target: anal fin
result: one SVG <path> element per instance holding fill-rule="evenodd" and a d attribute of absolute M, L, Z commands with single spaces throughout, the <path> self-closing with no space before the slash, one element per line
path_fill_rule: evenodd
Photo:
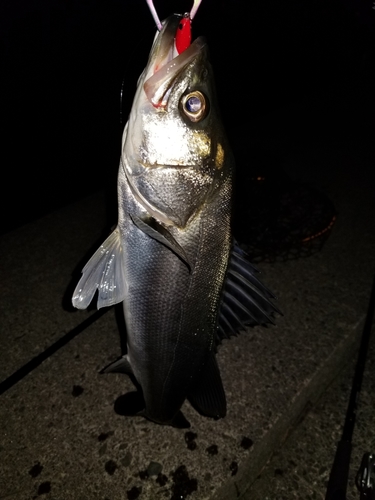
<path fill-rule="evenodd" d="M 214 418 L 223 418 L 226 414 L 226 399 L 224 390 L 219 369 L 217 362 L 215 353 L 212 353 L 197 382 L 193 390 L 188 395 L 188 399 L 192 405 L 197 411 L 206 416 Z"/>

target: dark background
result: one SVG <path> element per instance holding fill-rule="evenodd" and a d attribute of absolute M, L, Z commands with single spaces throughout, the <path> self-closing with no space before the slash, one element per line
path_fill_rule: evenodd
<path fill-rule="evenodd" d="M 145 0 L 35 0 L 3 0 L 0 8 L 1 159 L 1 234 L 105 187 L 113 204 L 113 223 L 115 222 L 116 184 L 122 128 L 119 123 L 121 83 L 124 77 L 124 108 L 128 114 L 135 91 L 137 79 L 146 63 L 155 30 L 153 21 Z M 371 0 L 319 0 L 315 1 L 279 0 L 204 0 L 193 24 L 195 36 L 205 34 L 210 46 L 221 108 L 227 130 L 235 146 L 235 153 L 240 159 L 238 168 L 249 167 L 243 163 L 255 164 L 260 157 L 269 155 L 266 130 L 260 148 L 252 143 L 252 132 L 263 117 L 292 106 L 310 109 L 295 126 L 287 147 L 329 123 L 330 132 L 336 139 L 368 135 L 371 142 L 374 125 L 374 92 L 375 11 Z M 190 9 L 192 2 L 181 0 L 155 0 L 160 19 L 176 11 L 183 12 Z M 319 111 L 314 112 L 314 104 L 316 100 L 320 103 Z"/>

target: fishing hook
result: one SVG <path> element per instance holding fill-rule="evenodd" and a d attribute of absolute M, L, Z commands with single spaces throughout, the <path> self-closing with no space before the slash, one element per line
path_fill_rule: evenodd
<path fill-rule="evenodd" d="M 153 0 L 146 0 L 146 2 L 149 8 L 158 30 L 161 31 L 162 27 L 162 23 L 161 23 L 153 3 Z M 194 0 L 192 9 L 190 13 L 190 18 L 192 21 L 195 16 L 202 1 L 203 0 Z"/>

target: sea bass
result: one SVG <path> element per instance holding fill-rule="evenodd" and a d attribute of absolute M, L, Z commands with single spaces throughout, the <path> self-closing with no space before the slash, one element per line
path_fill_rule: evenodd
<path fill-rule="evenodd" d="M 124 130 L 118 180 L 118 224 L 116 228 L 86 265 L 73 296 L 73 305 L 81 310 L 87 307 L 98 288 L 98 308 L 123 301 L 127 332 L 127 353 L 105 371 L 124 371 L 135 378 L 143 394 L 144 404 L 140 414 L 157 423 L 175 425 L 181 415 L 180 409 L 186 398 L 203 415 L 218 418 L 226 415 L 226 399 L 216 358 L 217 346 L 223 338 L 228 338 L 247 325 L 264 324 L 272 321 L 271 315 L 276 309 L 269 299 L 274 296 L 256 279 L 255 270 L 231 237 L 231 205 L 234 161 L 219 114 L 206 41 L 200 36 L 182 53 L 176 55 L 174 40 L 182 15 L 173 15 L 166 20 L 154 41 L 147 66 L 140 77 L 128 122 Z"/>

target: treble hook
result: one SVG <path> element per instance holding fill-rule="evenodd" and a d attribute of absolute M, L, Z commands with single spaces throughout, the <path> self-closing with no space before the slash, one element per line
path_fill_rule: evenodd
<path fill-rule="evenodd" d="M 158 30 L 161 31 L 162 27 L 162 25 L 159 18 L 153 3 L 153 0 L 146 0 L 146 2 L 149 8 Z M 190 18 L 192 21 L 195 16 L 202 1 L 203 0 L 194 0 L 193 5 L 193 7 L 190 13 Z"/>

